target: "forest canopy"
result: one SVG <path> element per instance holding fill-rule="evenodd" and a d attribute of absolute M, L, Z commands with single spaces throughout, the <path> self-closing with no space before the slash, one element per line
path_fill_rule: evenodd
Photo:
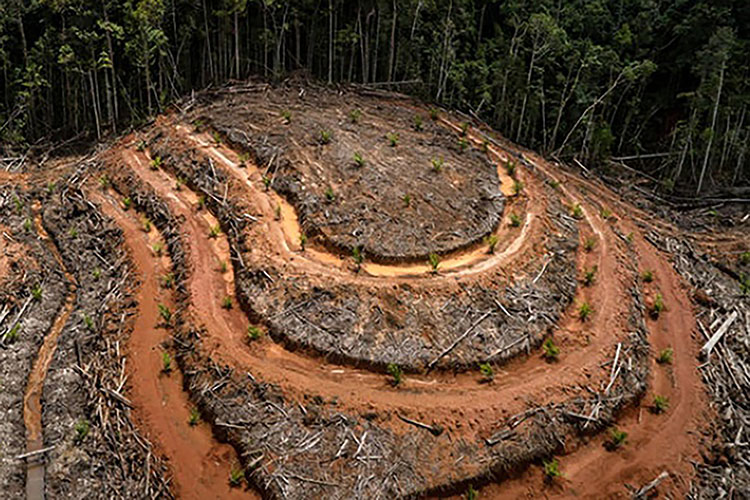
<path fill-rule="evenodd" d="M 591 167 L 606 168 L 619 161 L 634 165 L 659 182 L 665 193 L 703 193 L 750 184 L 748 161 L 750 83 L 750 3 L 745 0 L 349 0 L 1 0 L 0 5 L 0 141 L 7 154 L 38 142 L 90 135 L 96 139 L 143 122 L 191 90 L 255 76 L 277 81 L 294 72 L 304 72 L 327 83 L 362 83 L 413 94 L 419 98 L 474 114 L 514 141 L 555 158 L 576 160 Z"/>

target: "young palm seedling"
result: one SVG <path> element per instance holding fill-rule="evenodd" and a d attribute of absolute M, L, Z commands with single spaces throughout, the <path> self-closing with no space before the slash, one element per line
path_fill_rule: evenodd
<path fill-rule="evenodd" d="M 592 237 L 588 237 L 584 242 L 584 249 L 586 252 L 590 252 L 595 248 L 596 244 L 596 239 Z"/>
<path fill-rule="evenodd" d="M 591 306 L 588 302 L 583 302 L 579 307 L 578 311 L 580 320 L 582 321 L 586 321 L 586 319 L 590 317 L 593 312 L 593 308 Z"/>
<path fill-rule="evenodd" d="M 572 207 L 571 212 L 573 217 L 577 219 L 581 219 L 583 216 L 583 210 L 579 203 L 575 203 Z"/>
<path fill-rule="evenodd" d="M 750 251 L 746 251 L 741 254 L 740 255 L 739 260 L 742 265 L 750 265 Z"/>
<path fill-rule="evenodd" d="M 660 351 L 656 359 L 657 363 L 662 364 L 671 364 L 673 360 L 674 352 L 672 348 L 665 348 Z"/>
<path fill-rule="evenodd" d="M 144 217 L 141 220 L 142 225 L 141 228 L 143 231 L 147 233 L 151 231 L 152 226 L 151 222 L 148 218 Z"/>
<path fill-rule="evenodd" d="M 249 161 L 250 157 L 249 153 L 245 152 L 241 152 L 243 153 L 239 153 L 238 158 L 239 161 L 238 166 L 241 168 L 245 168 L 248 161 Z"/>
<path fill-rule="evenodd" d="M 332 136 L 331 132 L 327 130 L 321 130 L 320 133 L 319 140 L 321 144 L 328 144 L 331 142 Z"/>
<path fill-rule="evenodd" d="M 221 307 L 224 309 L 228 310 L 232 309 L 233 305 L 232 300 L 230 296 L 226 296 L 222 299 L 221 303 Z"/>
<path fill-rule="evenodd" d="M 237 466 L 233 466 L 230 472 L 229 479 L 229 483 L 231 487 L 240 487 L 241 483 L 244 478 L 244 472 L 241 468 Z"/>
<path fill-rule="evenodd" d="M 277 204 L 274 211 L 275 215 L 275 220 L 280 221 L 282 217 L 282 209 L 280 204 Z"/>
<path fill-rule="evenodd" d="M 162 354 L 162 372 L 167 373 L 165 374 L 171 373 L 172 369 L 172 359 L 170 354 L 166 351 L 165 350 Z"/>
<path fill-rule="evenodd" d="M 76 423 L 74 428 L 75 432 L 74 442 L 76 445 L 80 445 L 88 435 L 90 429 L 90 425 L 88 420 L 82 419 Z"/>
<path fill-rule="evenodd" d="M 40 301 L 42 298 L 43 292 L 41 286 L 42 285 L 37 284 L 32 288 L 31 293 L 34 299 L 35 300 Z"/>
<path fill-rule="evenodd" d="M 93 331 L 95 326 L 93 320 L 88 314 L 84 313 L 83 314 L 83 320 L 85 325 L 88 330 Z"/>
<path fill-rule="evenodd" d="M 222 260 L 219 260 L 219 270 L 221 274 L 225 274 L 226 273 L 228 269 L 226 261 Z"/>
<path fill-rule="evenodd" d="M 162 163 L 162 158 L 159 156 L 157 156 L 151 160 L 150 165 L 151 169 L 153 170 L 157 170 L 161 167 Z"/>
<path fill-rule="evenodd" d="M 596 265 L 591 268 L 586 268 L 584 271 L 584 275 L 582 281 L 585 286 L 589 286 L 593 285 L 596 279 L 596 273 L 598 269 Z"/>
<path fill-rule="evenodd" d="M 190 410 L 190 414 L 188 422 L 191 427 L 198 425 L 200 421 L 200 414 L 197 408 L 193 408 Z"/>
<path fill-rule="evenodd" d="M 93 276 L 94 280 L 98 280 L 101 278 L 102 274 L 102 272 L 100 268 L 95 268 L 92 272 L 92 278 Z"/>
<path fill-rule="evenodd" d="M 212 137 L 216 145 L 217 144 L 218 145 L 222 143 L 222 139 L 220 134 L 216 131 L 215 130 L 212 134 Z"/>
<path fill-rule="evenodd" d="M 417 114 L 414 117 L 414 130 L 419 131 L 423 130 L 423 119 L 421 115 Z"/>
<path fill-rule="evenodd" d="M 20 323 L 16 323 L 9 331 L 4 334 L 3 340 L 9 343 L 13 342 L 17 339 L 20 332 Z"/>
<path fill-rule="evenodd" d="M 606 208 L 602 208 L 600 214 L 602 218 L 606 220 L 610 218 L 612 216 L 612 212 L 608 209 L 605 207 Z"/>
<path fill-rule="evenodd" d="M 444 164 L 444 160 L 442 156 L 438 157 L 433 157 L 431 161 L 432 166 L 432 170 L 436 173 L 440 173 L 442 169 Z"/>
<path fill-rule="evenodd" d="M 544 342 L 542 346 L 543 350 L 542 356 L 549 362 L 557 361 L 559 359 L 560 349 L 556 345 L 551 337 L 548 337 Z"/>
<path fill-rule="evenodd" d="M 548 461 L 546 460 L 543 461 L 543 465 L 545 477 L 548 481 L 553 481 L 558 478 L 563 476 L 560 470 L 560 465 L 558 460 L 554 458 Z"/>
<path fill-rule="evenodd" d="M 644 283 L 650 283 L 652 282 L 654 278 L 653 271 L 649 270 L 645 270 L 642 274 L 641 277 Z"/>
<path fill-rule="evenodd" d="M 217 236 L 221 233 L 221 229 L 219 225 L 213 225 L 215 226 L 211 226 L 209 233 L 209 238 L 213 239 L 219 237 Z"/>
<path fill-rule="evenodd" d="M 272 178 L 266 175 L 265 174 L 262 178 L 262 180 L 265 190 L 268 191 L 270 187 L 272 182 Z"/>
<path fill-rule="evenodd" d="M 301 251 L 305 251 L 305 249 L 307 241 L 307 236 L 304 234 L 300 234 L 299 241 L 300 239 L 300 247 Z"/>
<path fill-rule="evenodd" d="M 516 167 L 516 163 L 513 161 L 509 160 L 505 162 L 505 168 L 508 175 L 512 177 L 514 175 Z"/>
<path fill-rule="evenodd" d="M 259 327 L 250 325 L 247 330 L 247 335 L 248 339 L 250 342 L 259 340 L 262 337 L 263 333 L 261 329 Z"/>
<path fill-rule="evenodd" d="M 655 297 L 654 302 L 650 310 L 650 313 L 653 319 L 658 319 L 661 313 L 665 308 L 662 295 L 658 292 Z"/>
<path fill-rule="evenodd" d="M 669 399 L 665 396 L 655 395 L 652 402 L 651 411 L 656 414 L 660 414 L 665 412 L 669 407 Z"/>
<path fill-rule="evenodd" d="M 627 441 L 627 432 L 621 430 L 615 427 L 612 427 L 609 432 L 609 438 L 605 445 L 608 450 L 614 451 L 622 447 Z"/>
<path fill-rule="evenodd" d="M 522 191 L 524 187 L 524 185 L 522 181 L 516 180 L 514 181 L 513 190 L 515 194 L 515 195 L 519 195 Z"/>
<path fill-rule="evenodd" d="M 355 124 L 358 123 L 360 119 L 362 114 L 361 110 L 357 109 L 353 109 L 349 114 L 350 121 Z"/>
<path fill-rule="evenodd" d="M 398 144 L 399 138 L 399 134 L 394 132 L 390 132 L 386 134 L 386 139 L 388 140 L 391 147 L 396 147 Z"/>
<path fill-rule="evenodd" d="M 467 135 L 469 128 L 469 123 L 467 122 L 463 122 L 461 125 L 461 130 L 460 135 L 463 137 L 467 136 Z"/>
<path fill-rule="evenodd" d="M 405 207 L 409 207 L 411 204 L 412 197 L 408 194 L 404 194 L 402 198 L 402 200 L 404 204 Z"/>
<path fill-rule="evenodd" d="M 326 190 L 325 192 L 325 196 L 328 202 L 333 202 L 335 199 L 335 194 L 332 188 L 332 187 L 329 186 Z"/>
<path fill-rule="evenodd" d="M 495 249 L 498 242 L 498 238 L 496 234 L 492 234 L 485 237 L 485 244 L 487 244 L 489 253 L 493 254 L 495 253 Z"/>
<path fill-rule="evenodd" d="M 169 325 L 171 320 L 172 314 L 169 308 L 166 306 L 162 304 L 158 304 L 158 308 L 160 315 L 166 324 Z"/>
<path fill-rule="evenodd" d="M 460 152 L 464 152 L 468 147 L 469 144 L 467 140 L 463 137 L 461 137 L 458 142 Z"/>
<path fill-rule="evenodd" d="M 401 367 L 394 363 L 389 363 L 387 366 L 387 370 L 389 374 L 392 378 L 391 381 L 391 385 L 395 386 L 399 386 L 401 384 L 402 380 L 403 373 Z"/>
<path fill-rule="evenodd" d="M 281 116 L 284 121 L 285 124 L 290 124 L 291 122 L 292 115 L 290 111 L 288 110 L 284 110 L 281 112 Z"/>
<path fill-rule="evenodd" d="M 365 161 L 361 153 L 357 152 L 356 151 L 353 155 L 353 159 L 356 166 L 360 168 L 364 166 L 365 162 Z"/>
<path fill-rule="evenodd" d="M 360 248 L 361 247 L 354 247 L 352 250 L 352 257 L 355 263 L 356 267 L 356 272 L 360 272 L 361 266 L 363 262 L 363 254 Z"/>
<path fill-rule="evenodd" d="M 489 363 L 484 363 L 479 365 L 480 372 L 482 376 L 482 383 L 488 383 L 494 381 L 494 371 L 492 367 Z"/>
<path fill-rule="evenodd" d="M 157 242 L 152 245 L 152 249 L 155 255 L 160 257 L 161 256 L 162 256 L 164 246 L 162 242 Z"/>
<path fill-rule="evenodd" d="M 174 283 L 174 275 L 171 271 L 162 276 L 161 280 L 162 286 L 162 287 L 166 289 L 170 289 L 173 287 Z"/>
<path fill-rule="evenodd" d="M 440 262 L 439 256 L 435 253 L 430 253 L 428 257 L 428 261 L 431 267 L 433 275 L 437 273 Z"/>
<path fill-rule="evenodd" d="M 434 108 L 430 108 L 429 112 L 430 118 L 434 121 L 436 121 L 439 117 L 439 111 L 438 109 L 433 107 Z"/>
<path fill-rule="evenodd" d="M 511 213 L 509 217 L 510 221 L 510 225 L 513 227 L 519 227 L 521 223 L 521 219 L 517 214 L 513 213 Z"/>
<path fill-rule="evenodd" d="M 132 205 L 132 199 L 129 197 L 124 197 L 122 201 L 124 210 L 128 210 Z"/>

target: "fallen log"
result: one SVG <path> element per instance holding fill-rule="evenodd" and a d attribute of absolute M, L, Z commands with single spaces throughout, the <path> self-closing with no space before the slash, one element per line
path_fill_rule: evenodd
<path fill-rule="evenodd" d="M 732 324 L 734 322 L 738 315 L 737 311 L 735 310 L 711 337 L 701 349 L 700 353 L 702 358 L 707 359 L 715 346 L 727 331 Z"/>

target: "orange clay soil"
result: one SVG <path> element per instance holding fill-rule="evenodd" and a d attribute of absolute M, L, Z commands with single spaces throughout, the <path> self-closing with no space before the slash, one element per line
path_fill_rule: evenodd
<path fill-rule="evenodd" d="M 648 320 L 649 338 L 655 352 L 670 345 L 676 355 L 672 366 L 652 366 L 650 390 L 640 408 L 631 408 L 621 416 L 618 426 L 628 432 L 628 445 L 612 454 L 601 446 L 607 435 L 593 437 L 587 446 L 568 450 L 561 460 L 564 477 L 554 488 L 545 486 L 538 467 L 529 468 L 517 478 L 487 486 L 481 494 L 489 498 L 581 495 L 587 497 L 626 495 L 624 483 L 643 485 L 664 470 L 670 471 L 669 491 L 685 492 L 691 459 L 697 454 L 698 429 L 706 405 L 695 363 L 694 318 L 686 290 L 666 258 L 644 241 L 631 216 L 640 214 L 604 187 L 561 172 L 535 156 L 525 155 L 550 178 L 561 180 L 560 193 L 583 208 L 580 243 L 592 236 L 597 242 L 591 252 L 578 252 L 577 273 L 597 265 L 596 282 L 590 287 L 579 287 L 575 300 L 554 330 L 555 341 L 562 349 L 559 363 L 546 364 L 537 353 L 526 359 L 515 359 L 496 371 L 494 383 L 478 384 L 478 374 L 437 372 L 426 375 L 408 375 L 400 389 L 390 388 L 382 374 L 331 363 L 314 355 L 288 351 L 267 338 L 248 346 L 245 339 L 249 321 L 236 304 L 227 237 L 208 237 L 218 222 L 207 210 L 198 210 L 198 196 L 185 187 L 175 189 L 176 179 L 166 171 L 149 169 L 149 155 L 135 150 L 133 136 L 124 138 L 107 156 L 109 169 L 128 169 L 166 201 L 174 216 L 182 216 L 190 266 L 188 288 L 190 295 L 189 316 L 207 329 L 202 343 L 214 359 L 240 370 L 249 369 L 262 380 L 279 385 L 287 398 L 298 401 L 313 395 L 338 399 L 340 409 L 356 414 L 378 411 L 378 423 L 400 433 L 414 432 L 395 415 L 442 424 L 454 439 L 487 437 L 494 423 L 526 408 L 530 401 L 539 406 L 583 393 L 582 385 L 597 387 L 608 379 L 608 369 L 600 366 L 612 358 L 615 344 L 627 338 L 628 298 L 633 275 L 640 269 L 654 269 L 656 280 L 645 288 L 646 298 L 661 292 L 667 307 L 658 320 Z M 537 252 L 546 205 L 542 182 L 519 165 L 516 169 L 526 185 L 522 196 L 511 198 L 505 214 L 517 211 L 523 221 L 519 229 L 504 223 L 497 230 L 499 242 L 494 256 L 483 245 L 443 257 L 437 277 L 425 266 L 363 264 L 363 273 L 352 273 L 351 261 L 321 248 L 299 249 L 299 226 L 294 209 L 273 191 L 263 190 L 260 170 L 252 164 L 240 169 L 237 154 L 225 146 L 213 144 L 205 134 L 196 134 L 170 117 L 161 117 L 157 123 L 171 134 L 176 148 L 197 148 L 231 176 L 230 195 L 242 195 L 259 222 L 251 227 L 253 251 L 286 272 L 304 274 L 318 281 L 351 280 L 378 286 L 421 282 L 424 287 L 439 287 L 446 279 L 479 279 L 482 272 L 498 266 L 523 268 L 531 252 Z M 153 327 L 159 322 L 155 297 L 166 304 L 172 299 L 159 288 L 156 276 L 168 270 L 168 259 L 159 264 L 136 220 L 106 199 L 99 202 L 123 230 L 141 279 L 137 325 L 131 341 L 131 380 L 140 380 L 130 389 L 140 423 L 171 462 L 177 494 L 202 491 L 216 494 L 225 484 L 233 453 L 212 441 L 208 427 L 188 428 L 190 404 L 181 389 L 180 375 L 160 376 L 160 344 L 168 334 Z M 653 415 L 646 410 L 654 393 L 670 397 L 670 407 L 665 415 Z M 633 232 L 637 263 L 632 263 L 616 227 L 622 235 Z M 594 306 L 594 315 L 584 323 L 578 319 L 577 307 L 584 300 Z M 499 164 L 509 157 L 497 147 L 490 145 L 490 155 Z M 605 203 L 615 214 L 606 220 L 600 214 L 600 206 Z M 227 311 L 220 305 L 227 296 L 235 306 Z M 482 140 L 473 130 L 469 137 L 476 142 Z M 276 206 L 281 206 L 281 220 L 276 220 Z M 221 262 L 227 263 L 227 272 L 221 273 Z"/>
<path fill-rule="evenodd" d="M 157 452 L 166 457 L 175 480 L 173 493 L 180 498 L 202 499 L 209 498 L 249 498 L 257 495 L 229 487 L 229 471 L 238 462 L 234 451 L 230 446 L 216 442 L 208 424 L 199 421 L 193 426 L 189 422 L 193 407 L 182 387 L 182 376 L 173 361 L 171 373 L 162 372 L 162 343 L 168 340 L 169 334 L 165 328 L 157 326 L 162 322 L 158 307 L 159 303 L 174 311 L 172 294 L 160 285 L 163 276 L 170 272 L 171 261 L 164 252 L 158 257 L 154 249 L 165 243 L 156 229 L 144 232 L 143 223 L 134 210 L 124 211 L 112 193 L 104 194 L 94 191 L 92 195 L 104 214 L 111 218 L 123 231 L 129 253 L 140 281 L 136 297 L 138 307 L 128 344 L 130 384 L 128 393 L 134 405 L 136 424 L 155 445 Z"/>

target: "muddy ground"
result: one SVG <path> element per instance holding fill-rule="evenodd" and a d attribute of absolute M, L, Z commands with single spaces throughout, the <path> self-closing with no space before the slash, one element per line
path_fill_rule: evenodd
<path fill-rule="evenodd" d="M 479 492 L 482 497 L 603 496 L 620 498 L 658 494 L 701 498 L 740 495 L 748 481 L 746 428 L 748 308 L 747 214 L 737 205 L 672 217 L 623 182 L 602 182 L 547 161 L 504 141 L 482 125 L 441 110 L 433 119 L 427 107 L 398 96 L 354 89 L 322 89 L 297 83 L 276 87 L 252 83 L 199 94 L 145 128 L 120 138 L 92 157 L 61 160 L 52 174 L 30 166 L 0 193 L 0 279 L 10 284 L 0 304 L 0 334 L 31 295 L 22 325 L 38 333 L 3 344 L 3 373 L 29 388 L 25 394 L 9 394 L 2 431 L 10 445 L 0 476 L 8 491 L 20 494 L 42 474 L 48 496 L 175 496 L 181 498 L 435 498 Z M 33 436 L 35 413 L 42 431 L 41 450 L 28 465 L 16 457 L 29 447 L 23 435 Z M 699 351 L 710 336 L 722 334 L 710 355 Z M 46 284 L 40 301 L 28 290 L 40 278 Z M 441 172 L 430 171 L 429 156 L 445 158 Z M 359 147 L 367 153 L 360 167 L 350 160 Z M 383 137 L 392 129 L 400 135 L 394 147 Z M 418 192 L 405 207 L 402 190 Z M 332 133 L 329 143 L 319 141 L 321 128 Z M 424 261 L 432 251 L 440 255 L 436 265 Z M 416 131 L 414 114 L 425 117 Z M 355 124 L 348 112 L 361 110 Z"/>

